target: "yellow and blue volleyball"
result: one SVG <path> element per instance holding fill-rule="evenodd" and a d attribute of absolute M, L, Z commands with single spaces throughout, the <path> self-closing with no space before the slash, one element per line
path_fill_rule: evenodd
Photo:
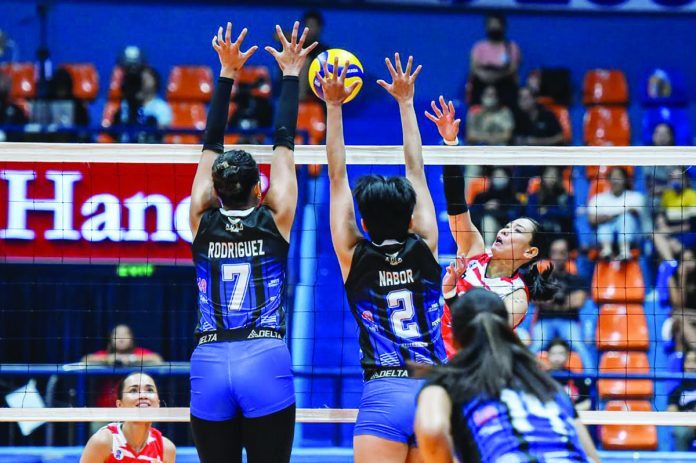
<path fill-rule="evenodd" d="M 337 71 L 340 75 L 347 60 L 349 63 L 344 84 L 348 88 L 355 82 L 359 82 L 356 87 L 344 102 L 348 102 L 355 98 L 355 97 L 363 86 L 364 72 L 362 65 L 355 55 L 345 50 L 339 49 L 330 49 L 321 53 L 314 59 L 310 65 L 308 74 L 309 86 L 317 97 L 323 100 L 323 92 L 319 77 L 325 78 L 323 66 L 326 61 L 330 75 L 334 74 L 334 63 L 336 56 L 338 58 L 339 67 Z"/>

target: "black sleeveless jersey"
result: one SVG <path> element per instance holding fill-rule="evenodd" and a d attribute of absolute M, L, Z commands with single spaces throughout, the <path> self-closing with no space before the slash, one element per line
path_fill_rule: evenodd
<path fill-rule="evenodd" d="M 285 320 L 286 274 L 289 245 L 280 233 L 269 208 L 262 206 L 244 211 L 215 208 L 208 209 L 202 216 L 198 232 L 192 244 L 193 258 L 196 268 L 199 297 L 199 320 L 195 331 L 200 334 L 211 331 L 250 328 L 269 328 L 285 334 Z"/>
<path fill-rule="evenodd" d="M 432 253 L 421 237 L 411 234 L 404 242 L 388 241 L 380 245 L 362 239 L 355 249 L 351 267 L 345 286 L 351 309 L 360 329 L 361 363 L 366 372 L 382 368 L 403 368 L 407 359 L 418 363 L 439 364 L 447 360 L 441 333 L 441 320 L 442 310 L 440 303 L 442 269 Z"/>

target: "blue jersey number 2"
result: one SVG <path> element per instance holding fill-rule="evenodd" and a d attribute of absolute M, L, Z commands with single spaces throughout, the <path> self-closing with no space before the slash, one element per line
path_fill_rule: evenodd
<path fill-rule="evenodd" d="M 388 308 L 393 310 L 390 316 L 390 321 L 394 334 L 401 338 L 408 338 L 408 339 L 420 337 L 417 323 L 414 320 L 415 312 L 415 308 L 412 291 L 406 290 L 398 290 L 390 292 L 387 297 Z"/>

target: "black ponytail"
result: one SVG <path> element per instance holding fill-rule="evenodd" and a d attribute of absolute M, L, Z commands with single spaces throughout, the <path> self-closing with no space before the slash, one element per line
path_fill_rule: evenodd
<path fill-rule="evenodd" d="M 552 263 L 547 261 L 537 261 L 520 268 L 518 271 L 529 292 L 530 299 L 538 301 L 547 301 L 553 299 L 561 288 L 557 281 L 552 275 L 554 267 Z"/>

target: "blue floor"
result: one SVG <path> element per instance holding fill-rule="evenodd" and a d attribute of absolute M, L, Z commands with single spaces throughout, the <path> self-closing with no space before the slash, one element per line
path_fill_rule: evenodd
<path fill-rule="evenodd" d="M 8 447 L 0 449 L 0 463 L 77 463 L 83 447 Z M 660 463 L 664 462 L 677 463 L 696 463 L 696 453 L 662 452 L 601 452 L 602 462 L 621 463 L 637 462 L 646 463 Z M 293 451 L 292 463 L 352 463 L 352 448 L 298 448 Z M 188 447 L 177 448 L 177 463 L 199 463 L 194 449 Z"/>

